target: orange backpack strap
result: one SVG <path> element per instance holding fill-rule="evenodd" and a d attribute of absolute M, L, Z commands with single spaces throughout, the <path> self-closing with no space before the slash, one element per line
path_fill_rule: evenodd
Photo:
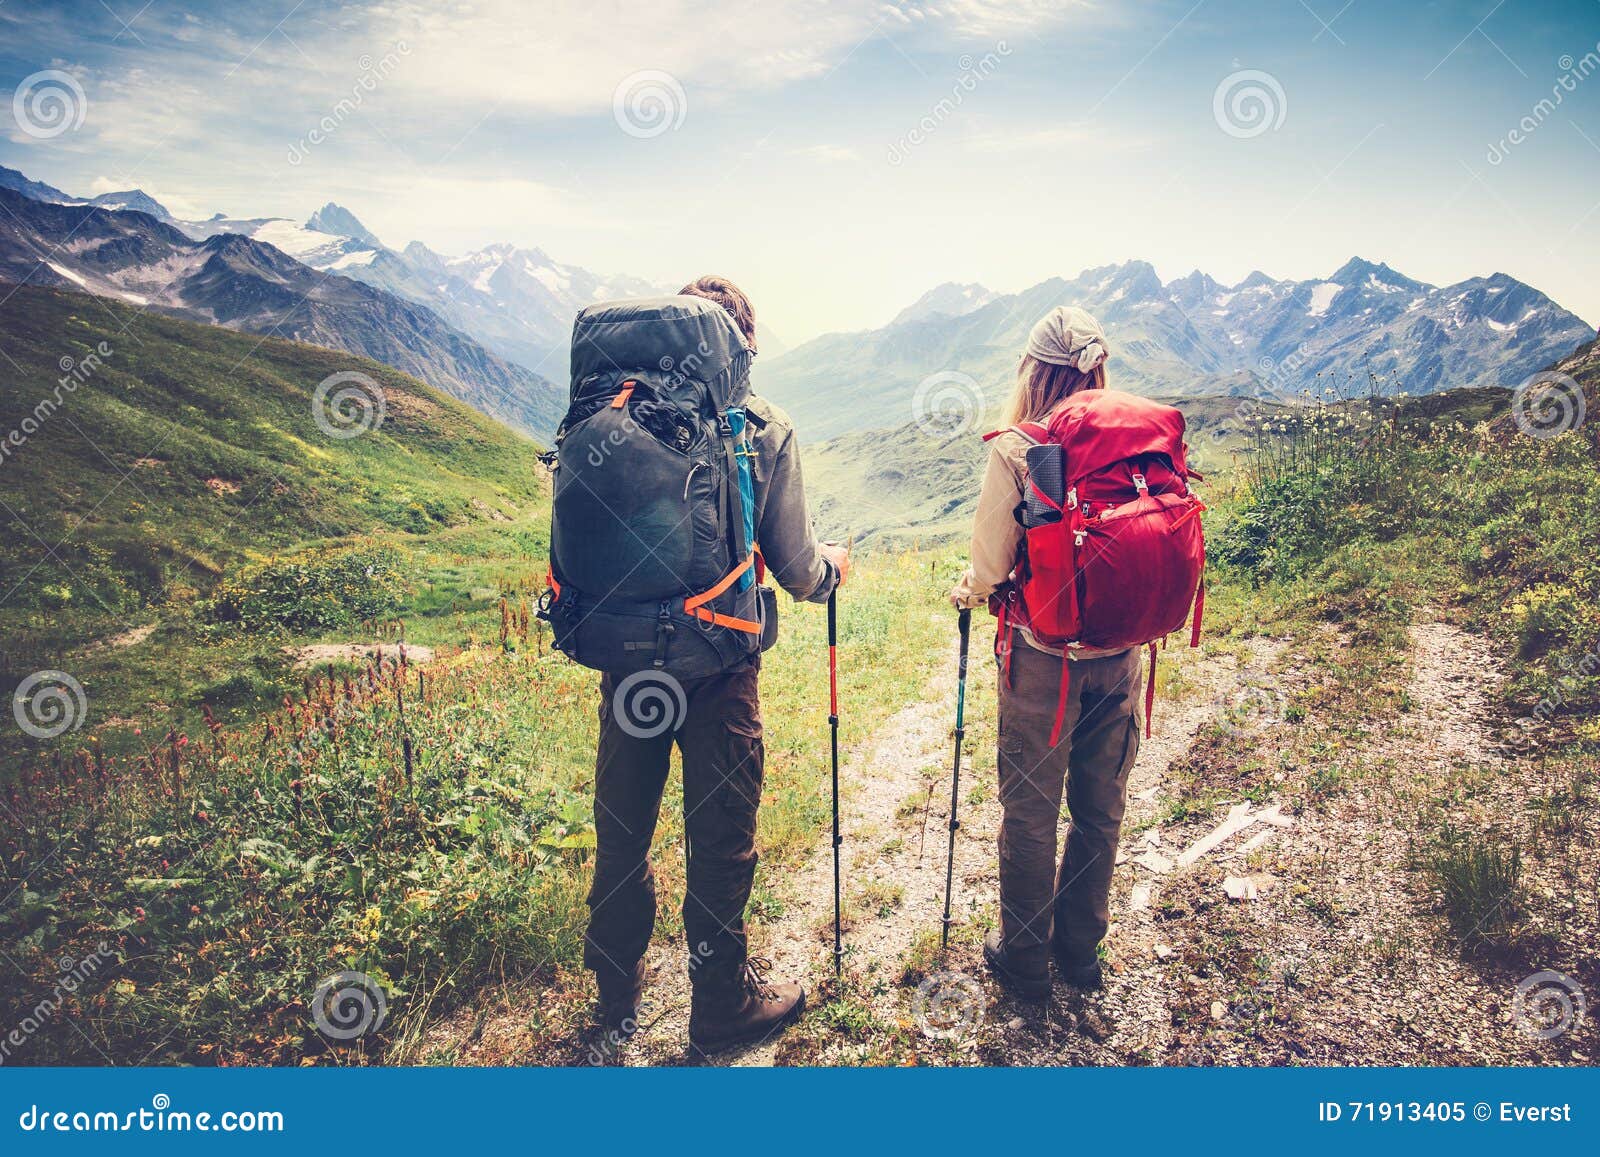
<path fill-rule="evenodd" d="M 757 635 L 762 633 L 761 623 L 717 613 L 704 605 L 725 592 L 737 579 L 754 565 L 757 555 L 753 552 L 712 588 L 700 594 L 686 599 L 683 605 L 684 612 L 702 621 Z"/>

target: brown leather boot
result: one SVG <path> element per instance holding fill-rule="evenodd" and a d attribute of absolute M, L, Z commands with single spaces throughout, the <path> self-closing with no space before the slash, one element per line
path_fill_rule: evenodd
<path fill-rule="evenodd" d="M 609 970 L 596 973 L 599 996 L 596 1009 L 596 1018 L 603 1027 L 630 1036 L 636 1029 L 645 976 L 645 967 L 642 960 L 635 964 L 630 973 L 619 973 Z"/>
<path fill-rule="evenodd" d="M 689 1032 L 691 1049 L 703 1056 L 768 1038 L 798 1019 L 805 1007 L 805 992 L 797 983 L 769 983 L 764 979 L 771 966 L 770 961 L 751 957 L 731 975 L 702 975 L 693 988 Z"/>
<path fill-rule="evenodd" d="M 1005 950 L 999 931 L 987 935 L 983 945 L 983 955 L 986 963 L 997 981 L 1016 996 L 1030 1000 L 1045 1000 L 1051 995 L 1051 980 L 1047 958 L 1041 950 L 1036 959 L 1023 960 Z"/>

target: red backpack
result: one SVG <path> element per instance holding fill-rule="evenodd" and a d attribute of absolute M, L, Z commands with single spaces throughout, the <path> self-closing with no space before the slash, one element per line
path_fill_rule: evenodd
<path fill-rule="evenodd" d="M 1042 644 L 1055 648 L 1124 649 L 1145 644 L 1151 649 L 1146 698 L 1146 735 L 1154 699 L 1156 642 L 1181 627 L 1193 611 L 1190 646 L 1198 646 L 1203 611 L 1205 544 L 1199 514 L 1207 508 L 1187 487 L 1192 473 L 1185 464 L 1185 419 L 1179 410 L 1132 394 L 1108 389 L 1080 391 L 1059 404 L 1044 423 L 1025 423 L 1012 428 L 1030 441 L 1024 503 L 1017 513 L 1025 527 L 1024 550 L 1007 588 L 990 603 L 999 620 L 996 645 L 1008 680 L 1013 628 L 1023 625 Z M 1070 684 L 1070 660 L 1064 659 L 1051 745 L 1059 741 Z"/>

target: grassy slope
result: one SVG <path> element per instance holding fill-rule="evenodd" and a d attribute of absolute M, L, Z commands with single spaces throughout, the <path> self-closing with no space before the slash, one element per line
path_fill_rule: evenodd
<path fill-rule="evenodd" d="M 545 651 L 536 632 L 451 653 L 424 669 L 315 681 L 292 707 L 251 726 L 196 732 L 180 747 L 159 743 L 152 757 L 75 760 L 63 773 L 32 776 L 4 802 L 20 822 L 0 839 L 0 947 L 29 974 L 0 998 L 11 1024 L 51 992 L 60 958 L 85 959 L 104 941 L 115 956 L 28 1041 L 16 1061 L 295 1062 L 308 1057 L 347 1062 L 390 1055 L 422 1060 L 412 1044 L 426 1023 L 492 980 L 526 976 L 535 984 L 526 1014 L 533 1022 L 585 999 L 579 963 L 592 828 L 589 818 L 597 676 Z M 786 605 L 780 642 L 766 657 L 763 690 L 767 762 L 753 919 L 775 919 L 783 914 L 784 876 L 810 852 L 828 821 L 827 657 L 822 608 Z M 951 619 L 938 605 L 955 559 L 910 554 L 870 560 L 840 599 L 841 742 L 858 744 L 890 713 L 916 699 L 933 649 L 947 645 Z M 322 978 L 347 969 L 368 973 L 385 989 L 392 1014 L 383 1031 L 359 1048 L 329 1053 L 310 1021 L 311 995 Z M 661 936 L 681 936 L 682 828 L 674 780 L 656 837 Z M 488 639 L 498 631 L 498 612 L 479 604 L 460 612 L 464 630 Z"/>
<path fill-rule="evenodd" d="M 244 562 L 312 542 L 376 533 L 411 543 L 431 540 L 468 569 L 485 554 L 542 552 L 545 486 L 534 443 L 424 384 L 377 363 L 313 347 L 169 319 L 79 295 L 23 287 L 0 308 L 0 434 L 21 428 L 41 399 L 54 398 L 64 357 L 81 363 L 104 341 L 112 351 L 0 465 L 4 486 L 0 527 L 8 546 L 0 560 L 0 682 L 7 688 L 41 667 L 68 670 L 89 692 L 91 725 L 159 706 L 242 695 L 263 698 L 284 674 L 277 648 L 206 633 L 190 612 L 222 574 Z M 387 412 L 380 428 L 355 438 L 337 439 L 318 428 L 311 401 L 319 382 L 340 371 L 359 371 L 381 385 Z M 124 651 L 91 645 L 133 625 L 160 625 L 150 643 Z M 518 534 L 484 543 L 473 537 L 510 519 Z M 441 608 L 451 601 L 423 587 L 418 593 Z"/>
<path fill-rule="evenodd" d="M 816 494 L 816 520 L 825 533 L 842 538 L 850 533 L 875 547 L 896 548 L 922 543 L 961 542 L 969 533 L 988 450 L 979 436 L 1002 425 L 1000 410 L 993 408 L 955 430 L 909 423 L 893 431 L 869 430 L 840 436 L 806 451 L 807 480 Z M 1218 397 L 1191 399 L 1158 399 L 1181 408 L 1188 422 L 1191 463 L 1208 474 L 1229 464 L 1230 453 L 1244 444 L 1239 398 Z M 1257 414 L 1274 410 L 1270 403 L 1249 403 Z"/>

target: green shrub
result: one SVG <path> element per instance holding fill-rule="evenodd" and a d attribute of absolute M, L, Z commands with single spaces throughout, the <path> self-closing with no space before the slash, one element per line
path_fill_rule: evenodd
<path fill-rule="evenodd" d="M 360 540 L 351 545 L 315 548 L 244 567 L 221 583 L 211 604 L 212 616 L 222 622 L 237 622 L 252 630 L 281 628 L 305 633 L 343 627 L 392 615 L 399 609 L 405 591 L 403 554 L 396 546 Z"/>
<path fill-rule="evenodd" d="M 1498 832 L 1464 832 L 1447 825 L 1421 857 L 1421 865 L 1436 890 L 1450 927 L 1466 948 L 1473 949 L 1505 942 L 1518 926 L 1524 913 L 1521 891 L 1522 850 Z"/>

